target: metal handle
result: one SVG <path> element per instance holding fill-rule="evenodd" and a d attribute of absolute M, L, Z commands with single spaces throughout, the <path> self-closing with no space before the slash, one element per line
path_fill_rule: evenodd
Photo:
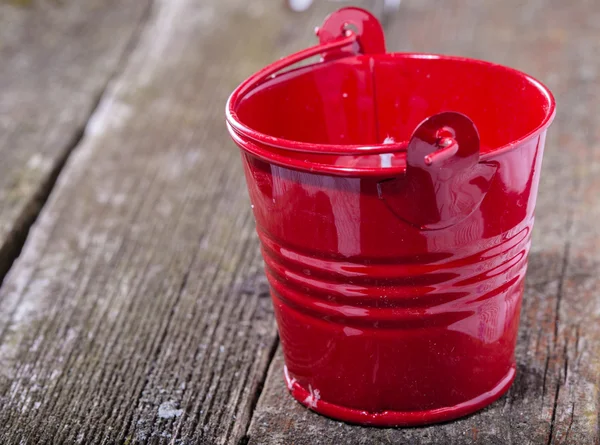
<path fill-rule="evenodd" d="M 414 131 L 407 148 L 407 161 L 406 172 L 404 176 L 378 183 L 378 195 L 396 215 L 406 222 L 423 230 L 437 230 L 449 227 L 463 221 L 477 209 L 483 200 L 490 186 L 497 167 L 494 162 L 484 163 L 479 160 L 480 141 L 478 132 L 473 122 L 465 115 L 455 112 L 443 112 L 427 118 Z"/>
<path fill-rule="evenodd" d="M 354 55 L 358 53 L 367 54 L 385 52 L 385 45 L 383 29 L 377 18 L 367 11 L 359 8 L 347 7 L 338 10 L 329 15 L 324 21 L 323 25 L 315 30 L 319 40 L 319 44 L 305 49 L 284 58 L 264 68 L 248 79 L 241 85 L 236 94 L 236 101 L 241 98 L 264 82 L 274 77 L 282 71 L 304 60 L 317 55 L 321 55 L 323 61 Z"/>

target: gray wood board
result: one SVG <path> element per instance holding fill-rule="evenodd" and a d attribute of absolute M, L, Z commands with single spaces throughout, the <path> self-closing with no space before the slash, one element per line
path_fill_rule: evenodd
<path fill-rule="evenodd" d="M 58 174 L 70 152 L 80 138 L 85 124 L 96 105 L 109 80 L 118 70 L 122 60 L 126 57 L 149 10 L 150 2 L 146 0 L 131 2 L 90 0 L 83 2 L 71 0 L 53 1 L 14 0 L 0 2 L 0 283 L 19 251 L 30 227 L 47 197 Z"/>
<path fill-rule="evenodd" d="M 387 39 L 389 49 L 457 54 L 485 59 L 513 66 L 534 75 L 549 85 L 557 97 L 558 115 L 548 134 L 527 283 L 523 304 L 517 352 L 518 375 L 509 393 L 490 407 L 474 415 L 454 422 L 423 428 L 390 429 L 357 427 L 334 421 L 308 411 L 288 396 L 282 378 L 282 358 L 279 351 L 273 362 L 250 427 L 249 440 L 251 444 L 360 444 L 383 443 L 406 444 L 599 444 L 600 312 L 600 152 L 599 146 L 600 108 L 597 81 L 600 71 L 600 3 L 591 1 L 569 2 L 554 0 L 484 2 L 404 0 L 397 16 L 388 20 Z"/>
<path fill-rule="evenodd" d="M 120 75 L 111 82 L 67 162 L 0 291 L 0 444 L 91 443 L 237 443 L 244 439 L 252 411 L 277 342 L 275 328 L 238 151 L 224 129 L 224 104 L 231 90 L 248 75 L 280 56 L 314 43 L 313 27 L 340 3 L 321 2 L 308 13 L 296 14 L 269 0 L 243 1 L 235 0 L 161 0 L 152 5 L 152 13 Z"/>

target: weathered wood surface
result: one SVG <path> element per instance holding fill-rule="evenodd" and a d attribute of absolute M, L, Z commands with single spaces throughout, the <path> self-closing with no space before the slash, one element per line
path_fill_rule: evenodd
<path fill-rule="evenodd" d="M 403 0 L 398 16 L 387 22 L 388 45 L 391 49 L 451 53 L 487 59 L 515 66 L 543 79 L 557 95 L 558 115 L 549 133 L 537 208 L 537 216 L 517 351 L 518 376 L 510 392 L 489 408 L 468 418 L 438 426 L 408 429 L 381 429 L 356 427 L 333 421 L 308 411 L 287 396 L 281 373 L 282 361 L 280 351 L 275 357 L 248 434 L 251 444 L 367 444 L 376 443 L 413 444 L 596 444 L 600 442 L 598 429 L 600 364 L 600 154 L 600 99 L 597 84 L 600 73 L 600 3 L 593 1 L 567 2 L 560 0 L 481 2 L 418 0 Z"/>
<path fill-rule="evenodd" d="M 252 72 L 281 56 L 314 42 L 313 29 L 327 11 L 337 8 L 340 3 L 322 2 L 308 13 L 296 15 L 270 0 L 160 0 L 152 4 L 152 12 L 131 55 L 107 89 L 68 160 L 21 253 L 0 289 L 0 444 L 105 443 L 235 444 L 243 441 L 258 394 L 276 345 L 276 334 L 238 152 L 226 133 L 223 113 L 226 98 L 235 85 Z M 49 133 L 62 128 L 52 119 L 58 110 L 49 107 Z M 8 153 L 13 145 L 4 139 L 1 150 Z M 106 20 L 97 25 L 117 34 Z M 115 1 L 115 20 L 123 20 Z M 71 47 L 77 44 L 76 33 L 69 37 Z M 79 41 L 88 52 L 92 43 Z M 50 90 L 49 79 L 41 83 Z M 67 63 L 62 59 L 55 70 Z"/>
<path fill-rule="evenodd" d="M 149 0 L 126 2 L 115 0 L 62 1 L 0 0 L 0 282 L 21 248 L 27 232 L 47 197 L 61 167 L 81 136 L 83 128 L 110 78 L 118 72 L 148 13 L 150 4 Z"/>
<path fill-rule="evenodd" d="M 292 14 L 270 0 L 163 0 L 155 3 L 139 41 L 137 27 L 148 10 L 146 2 L 13 2 L 0 5 L 0 242 L 0 258 L 12 258 L 68 153 L 73 151 L 21 254 L 0 289 L 0 443 L 174 443 L 328 444 L 332 443 L 479 444 L 598 444 L 600 358 L 600 230 L 595 223 L 600 219 L 599 97 L 595 88 L 600 68 L 600 4 L 594 1 L 567 2 L 559 0 L 484 2 L 404 0 L 397 15 L 385 17 L 389 49 L 455 53 L 488 59 L 521 68 L 543 79 L 557 94 L 559 113 L 548 137 L 517 355 L 520 374 L 508 395 L 481 413 L 442 426 L 408 429 L 363 428 L 332 421 L 304 409 L 287 395 L 281 376 L 281 355 L 277 351 L 253 415 L 254 406 L 277 340 L 237 151 L 223 129 L 223 104 L 232 87 L 250 73 L 279 56 L 314 42 L 311 31 L 327 11 L 338 7 L 338 2 L 317 2 L 308 13 Z M 112 73 L 118 72 L 84 131 L 83 127 Z M 16 110 L 16 99 L 27 104 Z"/>

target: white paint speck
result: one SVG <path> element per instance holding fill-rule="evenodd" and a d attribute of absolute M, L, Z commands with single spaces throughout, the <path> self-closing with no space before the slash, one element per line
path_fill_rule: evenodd
<path fill-rule="evenodd" d="M 317 389 L 313 389 L 311 385 L 309 385 L 309 394 L 303 403 L 307 406 L 311 408 L 315 408 L 317 407 L 317 403 L 320 398 L 320 391 Z"/>
<path fill-rule="evenodd" d="M 287 366 L 284 365 L 284 372 L 287 386 L 290 391 L 292 390 L 295 383 L 296 383 L 296 379 L 294 378 L 290 378 L 289 372 Z"/>
<path fill-rule="evenodd" d="M 348 97 L 348 93 L 343 93 L 342 96 L 343 98 L 347 98 Z"/>
<path fill-rule="evenodd" d="M 122 128 L 125 124 L 133 115 L 133 108 L 128 104 L 112 97 L 112 95 L 109 95 L 101 101 L 96 110 L 87 123 L 85 130 L 86 135 L 99 135 L 104 133 L 109 130 L 114 130 Z"/>
<path fill-rule="evenodd" d="M 65 337 L 65 341 L 66 343 L 70 343 L 74 341 L 78 336 L 77 332 L 75 329 L 71 328 L 69 328 L 67 332 Z"/>
<path fill-rule="evenodd" d="M 392 155 L 391 153 L 388 153 L 384 154 L 380 154 L 380 163 L 382 168 L 390 168 L 392 165 L 391 161 L 392 159 Z"/>
<path fill-rule="evenodd" d="M 30 348 L 30 352 L 34 352 L 38 351 L 39 348 L 44 339 L 44 337 L 45 336 L 41 335 L 37 337 Z"/>
<path fill-rule="evenodd" d="M 46 170 L 50 169 L 52 165 L 52 161 L 46 158 L 39 154 L 35 154 L 27 161 L 27 168 L 34 170 Z"/>
<path fill-rule="evenodd" d="M 167 419 L 179 417 L 183 414 L 183 409 L 176 409 L 175 407 L 176 405 L 174 401 L 168 401 L 161 404 L 158 409 L 158 415 L 160 418 Z"/>
<path fill-rule="evenodd" d="M 391 136 L 388 135 L 385 139 L 384 138 L 383 144 L 393 144 L 395 143 L 395 139 Z"/>

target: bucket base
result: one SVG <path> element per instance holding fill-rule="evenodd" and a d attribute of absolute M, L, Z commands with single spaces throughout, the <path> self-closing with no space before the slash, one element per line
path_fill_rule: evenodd
<path fill-rule="evenodd" d="M 499 398 L 509 389 L 515 378 L 516 370 L 514 364 L 509 371 L 493 389 L 477 397 L 454 406 L 422 411 L 393 411 L 371 412 L 345 407 L 327 402 L 299 385 L 294 379 L 290 379 L 288 372 L 284 373 L 288 389 L 294 398 L 304 406 L 318 413 L 328 417 L 350 423 L 385 427 L 418 426 L 449 421 L 471 414 L 487 406 Z"/>

